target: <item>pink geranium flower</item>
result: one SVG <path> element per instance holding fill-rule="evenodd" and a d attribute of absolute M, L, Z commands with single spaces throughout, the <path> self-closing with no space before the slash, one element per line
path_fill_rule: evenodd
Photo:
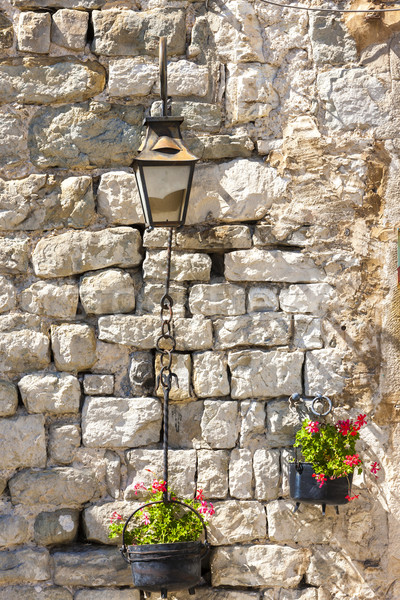
<path fill-rule="evenodd" d="M 306 430 L 310 433 L 317 433 L 319 430 L 319 426 L 318 428 L 319 423 L 317 422 L 310 421 L 306 426 Z"/>

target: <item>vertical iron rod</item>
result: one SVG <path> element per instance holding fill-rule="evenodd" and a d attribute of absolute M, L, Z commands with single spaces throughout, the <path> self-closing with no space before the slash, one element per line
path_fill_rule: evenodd
<path fill-rule="evenodd" d="M 168 502 L 168 438 L 169 416 L 169 395 L 171 387 L 172 374 L 169 368 L 169 372 L 165 380 L 161 375 L 161 383 L 163 390 L 164 401 L 163 412 L 163 455 L 164 471 L 163 476 L 166 490 L 163 493 L 163 498 L 164 502 Z M 168 307 L 170 311 L 171 318 L 172 320 L 172 301 L 169 300 L 169 291 L 171 267 L 173 228 L 170 228 L 169 231 L 167 249 L 167 269 L 165 285 L 165 293 L 161 303 L 162 304 L 161 309 L 166 308 L 167 306 L 163 305 L 163 301 L 168 302 Z M 161 369 L 162 367 L 162 360 L 161 362 Z"/>
<path fill-rule="evenodd" d="M 168 101 L 167 78 L 167 50 L 166 37 L 162 36 L 164 37 L 160 37 L 159 44 L 159 60 L 160 82 L 160 92 L 162 103 L 162 116 L 164 117 L 168 116 Z"/>

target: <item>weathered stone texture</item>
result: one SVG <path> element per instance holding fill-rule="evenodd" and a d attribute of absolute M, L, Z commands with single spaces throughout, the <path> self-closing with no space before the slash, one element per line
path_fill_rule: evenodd
<path fill-rule="evenodd" d="M 253 463 L 255 486 L 255 497 L 259 500 L 272 500 L 278 497 L 280 487 L 279 450 L 267 450 L 263 448 L 255 450 L 253 457 Z"/>
<path fill-rule="evenodd" d="M 225 274 L 226 278 L 232 281 L 266 281 L 289 282 L 299 282 L 303 281 L 312 283 L 321 281 L 324 277 L 324 273 L 316 266 L 313 260 L 301 254 L 294 252 L 275 250 L 266 250 L 258 248 L 254 248 L 249 251 L 239 251 L 228 253 L 225 259 Z"/>
<path fill-rule="evenodd" d="M 29 413 L 43 413 L 47 412 L 55 414 L 72 413 L 79 413 L 81 390 L 78 379 L 74 376 L 63 373 L 58 373 L 50 374 L 42 373 L 28 375 L 22 378 L 18 384 L 23 401 Z"/>
<path fill-rule="evenodd" d="M 205 254 L 185 253 L 172 252 L 171 275 L 171 279 L 178 282 L 185 281 L 209 281 L 211 268 L 211 260 L 209 256 Z M 148 251 L 143 264 L 144 277 L 154 279 L 164 279 L 165 275 L 166 251 Z"/>
<path fill-rule="evenodd" d="M 11 166 L 15 166 L 26 161 L 28 157 L 27 152 L 27 143 L 24 125 L 21 119 L 14 115 L 7 112 L 0 114 L 0 134 L 3 141 L 0 150 L 0 167 Z M 1 46 L 1 19 L 5 17 L 0 14 L 0 48 Z"/>
<path fill-rule="evenodd" d="M 137 397 L 151 395 L 154 389 L 155 383 L 153 359 L 153 355 L 149 352 L 133 352 L 131 356 L 131 361 L 129 369 L 129 378 L 131 386 L 131 393 L 133 397 Z"/>
<path fill-rule="evenodd" d="M 283 289 L 280 294 L 279 299 L 281 309 L 287 312 L 300 313 L 310 313 L 314 315 L 324 314 L 327 310 L 327 306 L 333 295 L 334 289 L 328 284 L 300 284 L 298 285 L 290 285 L 287 289 Z"/>
<path fill-rule="evenodd" d="M 202 443 L 201 421 L 203 412 L 203 401 L 188 402 L 175 403 L 170 406 L 169 421 L 169 443 L 171 448 L 187 448 L 200 447 Z"/>
<path fill-rule="evenodd" d="M 93 328 L 85 324 L 64 324 L 57 326 L 51 326 L 51 332 L 52 348 L 54 356 L 54 361 L 57 368 L 64 371 L 80 371 L 88 369 L 95 363 L 96 357 L 96 341 Z"/>
<path fill-rule="evenodd" d="M 322 323 L 321 319 L 300 315 L 294 315 L 294 332 L 293 343 L 296 348 L 307 350 L 318 349 L 323 347 L 322 332 Z"/>
<path fill-rule="evenodd" d="M 198 476 L 197 487 L 203 490 L 206 498 L 215 498 L 222 499 L 226 497 L 228 493 L 228 473 L 229 453 L 225 450 L 198 450 Z"/>
<path fill-rule="evenodd" d="M 28 541 L 29 537 L 28 526 L 28 522 L 22 517 L 10 514 L 4 514 L 0 516 L 0 545 L 4 547 L 11 546 L 17 544 L 22 544 Z"/>
<path fill-rule="evenodd" d="M 101 269 L 113 266 L 128 267 L 136 266 L 141 262 L 140 245 L 140 235 L 138 231 L 130 228 L 119 227 L 95 232 L 86 231 L 80 232 L 74 231 L 61 234 L 55 237 L 42 239 L 36 246 L 32 255 L 33 266 L 36 274 L 42 278 L 62 277 L 87 271 Z"/>
<path fill-rule="evenodd" d="M 279 96 L 274 88 L 273 83 L 277 70 L 270 65 L 254 64 L 231 64 L 227 65 L 227 86 L 226 90 L 227 98 L 227 116 L 230 124 L 247 123 L 261 117 L 268 117 L 269 113 L 279 105 Z"/>
<path fill-rule="evenodd" d="M 60 9 L 52 16 L 51 41 L 54 43 L 71 50 L 84 50 L 89 18 L 89 13 L 81 11 L 66 9 Z"/>
<path fill-rule="evenodd" d="M 112 548 L 107 548 L 84 546 L 73 551 L 55 552 L 53 556 L 55 567 L 54 578 L 55 583 L 59 585 L 74 586 L 130 586 L 132 582 L 130 568 L 123 560 L 122 556 Z"/>
<path fill-rule="evenodd" d="M 44 549 L 35 548 L 24 548 L 11 551 L 4 551 L 0 552 L 0 585 L 7 585 L 17 583 L 29 583 L 47 580 L 51 577 L 50 570 L 50 557 L 48 551 Z"/>
<path fill-rule="evenodd" d="M 240 449 L 234 448 L 231 453 L 229 467 L 229 489 L 232 497 L 240 499 L 249 499 L 253 497 L 252 483 L 253 479 L 252 474 L 252 451 L 245 449 Z"/>
<path fill-rule="evenodd" d="M 199 353 L 193 354 L 193 384 L 195 392 L 198 397 L 205 398 L 224 396 L 228 395 L 230 391 L 230 386 L 228 378 L 227 365 L 227 360 L 225 354 L 210 352 Z"/>
<path fill-rule="evenodd" d="M 0 240 L 0 269 L 2 273 L 26 273 L 28 266 L 28 240 L 24 238 L 20 239 L 7 237 L 2 237 Z"/>
<path fill-rule="evenodd" d="M 90 98 L 101 92 L 105 84 L 105 72 L 103 67 L 94 61 L 84 62 L 74 58 L 66 57 L 48 57 L 44 58 L 29 57 L 2 60 L 0 64 L 0 75 L 1 79 L 0 94 L 0 103 L 18 102 L 29 104 L 48 104 L 56 102 L 81 102 Z M 21 13 L 28 14 L 42 15 L 44 13 Z"/>
<path fill-rule="evenodd" d="M 50 363 L 49 348 L 49 340 L 47 336 L 41 333 L 28 329 L 21 330 L 2 334 L 0 341 L 0 369 L 6 371 L 21 372 L 40 369 L 46 367 Z"/>
<path fill-rule="evenodd" d="M 13 43 L 13 28 L 12 23 L 4 14 L 0 14 L 0 49 L 6 49 L 11 47 Z"/>
<path fill-rule="evenodd" d="M 151 398 L 92 398 L 88 397 L 85 401 L 82 413 L 82 436 L 83 442 L 87 447 L 119 448 L 136 447 L 158 442 L 160 437 L 161 421 L 161 406 L 158 400 Z"/>
<path fill-rule="evenodd" d="M 194 314 L 202 314 L 206 316 L 225 315 L 229 316 L 243 314 L 245 311 L 245 291 L 242 287 L 221 283 L 207 285 L 201 284 L 195 285 L 191 288 L 189 298 L 189 305 L 190 311 Z"/>
<path fill-rule="evenodd" d="M 249 543 L 255 540 L 266 538 L 266 514 L 263 506 L 257 502 L 242 502 L 231 500 L 224 502 L 219 502 L 215 504 L 215 513 L 210 520 L 210 543 L 216 546 L 241 543 Z"/>
<path fill-rule="evenodd" d="M 319 393 L 323 393 L 328 396 L 335 395 L 341 392 L 345 384 L 345 380 L 342 374 L 342 354 L 339 350 L 331 349 L 321 349 L 307 353 L 306 359 L 305 378 L 305 387 L 306 395 L 310 396 L 314 396 Z"/>
<path fill-rule="evenodd" d="M 279 305 L 278 296 L 277 290 L 269 287 L 263 286 L 256 286 L 250 288 L 248 292 L 248 312 L 253 312 L 276 311 L 279 309 Z"/>
<path fill-rule="evenodd" d="M 80 298 L 84 309 L 88 314 L 109 314 L 131 312 L 135 307 L 135 291 L 132 279 L 129 274 L 116 269 L 84 276 L 81 281 L 79 289 Z"/>
<path fill-rule="evenodd" d="M 18 404 L 18 397 L 17 388 L 11 382 L 5 381 L 0 381 L 0 417 L 12 416 L 16 412 Z"/>
<path fill-rule="evenodd" d="M 21 51 L 37 53 L 48 53 L 50 46 L 50 38 L 51 16 L 49 12 L 41 13 L 28 11 L 20 13 L 17 33 L 18 49 Z"/>
<path fill-rule="evenodd" d="M 139 194 L 137 188 L 135 175 L 121 171 L 113 171 L 113 172 L 102 174 L 97 195 L 98 209 L 99 213 L 106 217 L 109 223 L 116 224 L 135 224 L 144 223 Z"/>
<path fill-rule="evenodd" d="M 140 594 L 139 590 L 133 589 L 116 589 L 105 588 L 101 589 L 87 589 L 79 590 L 76 592 L 74 600 L 140 600 Z"/>
<path fill-rule="evenodd" d="M 4 588 L 0 588 L 0 600 L 20 600 L 22 597 L 25 600 L 73 600 L 72 594 L 67 589 L 53 586 L 48 586 L 44 581 L 43 585 L 36 582 L 34 586 L 8 586 Z"/>
<path fill-rule="evenodd" d="M 212 252 L 212 251 L 250 248 L 252 244 L 250 230 L 248 226 L 244 225 L 230 225 L 210 226 L 200 227 L 186 227 L 175 233 L 175 244 L 177 249 L 188 250 L 200 250 Z M 166 247 L 167 243 L 168 233 L 167 229 L 155 228 L 152 232 L 145 231 L 143 243 L 145 247 L 154 248 Z"/>
<path fill-rule="evenodd" d="M 268 443 L 271 447 L 292 445 L 294 443 L 295 433 L 301 426 L 301 421 L 299 415 L 296 411 L 290 410 L 288 402 L 285 400 L 274 400 L 267 403 L 267 430 L 266 434 Z"/>
<path fill-rule="evenodd" d="M 23 467 L 45 467 L 46 463 L 46 446 L 44 424 L 44 418 L 38 415 L 22 416 L 23 415 L 9 419 L 4 419 L 0 420 L 0 438 L 2 441 L 2 469 L 15 469 Z"/>
<path fill-rule="evenodd" d="M 291 500 L 275 500 L 267 504 L 268 531 L 271 541 L 282 543 L 299 543 L 304 546 L 322 543 L 328 543 L 332 536 L 333 527 L 335 519 L 333 512 L 323 516 L 320 507 L 306 504 L 301 504 L 300 509 L 294 514 L 293 509 L 294 502 Z"/>
<path fill-rule="evenodd" d="M 19 301 L 22 309 L 27 312 L 57 318 L 71 318 L 75 317 L 79 298 L 78 293 L 78 286 L 73 284 L 61 284 L 39 281 L 34 283 L 19 294 Z"/>
<path fill-rule="evenodd" d="M 122 536 L 112 539 L 108 538 L 110 520 L 111 516 L 115 511 L 126 520 L 134 510 L 140 506 L 139 502 L 136 503 L 119 501 L 120 502 L 108 502 L 104 504 L 94 505 L 87 508 L 83 511 L 83 525 L 87 541 L 109 545 L 121 545 L 122 541 Z"/>
<path fill-rule="evenodd" d="M 182 125 L 182 130 L 198 131 L 202 133 L 207 132 L 211 133 L 219 131 L 222 124 L 222 113 L 221 106 L 215 103 L 177 101 L 171 103 L 171 116 L 184 116 L 184 121 Z M 151 108 L 151 116 L 161 116 L 162 112 L 161 102 L 154 102 Z"/>
<path fill-rule="evenodd" d="M 142 286 L 138 294 L 137 301 L 137 312 L 143 314 L 159 314 L 161 300 L 165 292 L 165 286 L 162 282 L 158 283 L 145 281 Z M 171 282 L 169 291 L 174 303 L 173 309 L 175 317 L 184 317 L 186 313 L 185 310 L 185 305 L 187 297 L 187 289 L 184 285 Z"/>
<path fill-rule="evenodd" d="M 83 388 L 84 386 L 84 393 L 90 395 L 112 395 L 114 388 L 114 375 L 86 374 L 84 377 Z"/>
<path fill-rule="evenodd" d="M 77 449 L 80 445 L 81 441 L 81 435 L 80 426 L 73 424 L 61 424 L 55 423 L 51 425 L 49 432 L 49 445 L 50 459 L 60 464 L 69 464 L 73 459 Z"/>
<path fill-rule="evenodd" d="M 232 448 L 235 446 L 238 434 L 238 408 L 236 402 L 228 401 L 208 400 L 204 402 L 204 410 L 201 422 L 202 435 L 205 441 L 213 448 Z"/>
<path fill-rule="evenodd" d="M 239 346 L 245 346 L 249 345 L 256 346 L 271 346 L 288 345 L 290 336 L 290 318 L 285 315 L 277 315 L 273 313 L 263 313 L 226 318 L 214 321 L 215 339 L 215 347 L 218 349 L 229 349 Z"/>
<path fill-rule="evenodd" d="M 42 545 L 61 544 L 73 542 L 77 535 L 79 520 L 79 511 L 71 509 L 60 509 L 53 512 L 43 512 L 38 515 L 34 524 L 34 536 L 36 543 Z"/>
<path fill-rule="evenodd" d="M 192 367 L 192 359 L 190 354 L 176 354 L 172 356 L 172 372 L 178 376 L 179 387 L 173 383 L 170 393 L 170 400 L 185 401 L 194 399 L 191 377 Z M 155 370 L 156 382 L 161 369 L 160 360 L 160 354 L 157 352 L 155 360 Z M 160 385 L 156 393 L 159 397 L 163 397 L 163 391 Z"/>

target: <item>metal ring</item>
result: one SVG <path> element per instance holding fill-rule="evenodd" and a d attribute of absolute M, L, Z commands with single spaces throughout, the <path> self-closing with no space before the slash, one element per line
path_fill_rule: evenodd
<path fill-rule="evenodd" d="M 318 395 L 313 399 L 311 407 L 311 411 L 317 416 L 323 417 L 328 415 L 332 410 L 332 401 L 326 396 L 319 394 L 321 395 Z M 315 403 L 319 401 L 328 405 L 328 409 L 324 412 L 318 412 L 315 408 Z"/>

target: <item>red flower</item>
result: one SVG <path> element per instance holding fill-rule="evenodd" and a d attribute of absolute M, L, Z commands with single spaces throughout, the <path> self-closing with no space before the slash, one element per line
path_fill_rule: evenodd
<path fill-rule="evenodd" d="M 146 513 L 143 514 L 144 519 L 144 523 L 145 525 L 149 525 L 150 523 L 150 519 L 148 514 Z"/>
<path fill-rule="evenodd" d="M 351 428 L 351 424 L 349 419 L 345 420 L 347 421 L 338 421 L 338 424 L 337 422 L 336 426 L 341 434 L 344 436 L 346 436 L 349 432 Z"/>
<path fill-rule="evenodd" d="M 361 463 L 361 459 L 359 457 L 359 453 L 352 455 L 346 455 L 346 458 L 344 459 L 344 463 L 349 466 L 354 466 L 354 467 Z"/>
<path fill-rule="evenodd" d="M 346 495 L 345 497 L 349 502 L 351 501 L 359 498 L 359 494 L 357 495 L 355 495 L 351 497 L 352 496 Z"/>
<path fill-rule="evenodd" d="M 208 513 L 211 517 L 215 512 L 215 509 L 212 503 L 210 501 L 209 506 Z"/>
<path fill-rule="evenodd" d="M 367 424 L 366 418 L 366 414 L 360 414 L 357 416 L 356 423 L 354 424 L 358 425 L 358 429 L 359 428 Z"/>
<path fill-rule="evenodd" d="M 135 495 L 137 495 L 137 490 L 141 489 L 145 490 L 147 489 L 143 482 L 139 482 L 134 485 Z"/>
<path fill-rule="evenodd" d="M 310 433 L 315 433 L 319 431 L 319 426 L 318 428 L 319 423 L 317 422 L 310 421 L 306 426 L 305 429 Z"/>
<path fill-rule="evenodd" d="M 204 500 L 203 489 L 198 489 L 197 492 L 196 499 L 200 501 L 203 501 Z"/>
<path fill-rule="evenodd" d="M 379 464 L 375 460 L 375 462 L 371 464 L 371 473 L 375 474 L 375 476 L 380 469 L 381 468 Z"/>
<path fill-rule="evenodd" d="M 114 511 L 111 516 L 111 518 L 110 520 L 112 524 L 115 521 L 121 520 L 123 519 L 122 515 L 121 515 L 116 511 Z"/>
<path fill-rule="evenodd" d="M 160 481 L 156 480 L 154 480 L 152 484 L 152 493 L 163 492 L 167 491 L 165 481 L 161 480 Z"/>
<path fill-rule="evenodd" d="M 319 487 L 321 488 L 327 480 L 327 477 L 322 473 L 321 473 L 317 475 L 315 473 L 311 476 L 317 479 L 315 480 L 320 484 Z"/>

